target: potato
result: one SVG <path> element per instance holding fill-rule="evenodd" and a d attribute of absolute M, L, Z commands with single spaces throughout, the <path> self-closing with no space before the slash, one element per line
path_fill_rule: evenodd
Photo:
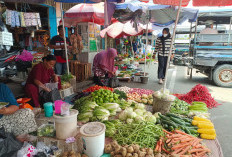
<path fill-rule="evenodd" d="M 156 157 L 161 157 L 162 156 L 161 153 L 159 153 L 154 156 Z"/>
<path fill-rule="evenodd" d="M 133 157 L 138 157 L 138 155 L 139 154 L 135 153 L 134 152 Z"/>
<path fill-rule="evenodd" d="M 112 152 L 113 150 L 111 144 L 109 144 L 105 146 L 104 151 L 104 152 L 108 154 Z"/>
<path fill-rule="evenodd" d="M 117 141 L 114 140 L 111 144 L 114 149 L 118 146 L 118 145 Z"/>
<path fill-rule="evenodd" d="M 73 150 L 69 152 L 69 155 L 71 155 L 75 154 L 76 156 L 75 150 L 74 152 Z"/>
<path fill-rule="evenodd" d="M 76 157 L 76 154 L 71 154 L 73 155 L 69 155 L 69 157 Z"/>
<path fill-rule="evenodd" d="M 131 153 L 127 153 L 126 157 L 132 157 L 132 154 Z"/>
<path fill-rule="evenodd" d="M 81 154 L 79 153 L 75 156 L 77 157 L 81 157 Z"/>
<path fill-rule="evenodd" d="M 150 148 L 148 148 L 147 151 L 147 155 L 152 155 L 153 154 L 153 150 Z"/>
<path fill-rule="evenodd" d="M 174 155 L 169 156 L 171 157 L 180 157 L 180 155 L 179 155 L 174 154 Z"/>
<path fill-rule="evenodd" d="M 127 148 L 127 152 L 130 153 L 134 153 L 134 150 L 132 146 L 130 146 Z"/>
<path fill-rule="evenodd" d="M 122 157 L 126 157 L 127 151 L 128 150 L 124 147 L 122 147 L 121 150 Z"/>
<path fill-rule="evenodd" d="M 115 154 L 116 156 L 115 152 L 111 152 L 110 155 L 111 153 L 111 157 L 114 157 Z"/>
<path fill-rule="evenodd" d="M 139 151 L 138 154 L 139 157 L 145 157 L 146 153 L 147 152 Z"/>
<path fill-rule="evenodd" d="M 152 155 L 148 155 L 148 154 L 144 157 L 152 157 Z"/>
<path fill-rule="evenodd" d="M 122 155 L 116 155 L 113 157 L 122 157 Z"/>
<path fill-rule="evenodd" d="M 118 154 L 121 152 L 121 148 L 123 148 L 119 145 L 118 144 L 115 148 L 115 153 Z"/>
<path fill-rule="evenodd" d="M 134 152 L 137 153 L 139 152 L 140 146 L 136 144 L 137 145 L 133 145 Z"/>
<path fill-rule="evenodd" d="M 144 148 L 141 149 L 142 152 L 146 152 L 146 149 Z"/>

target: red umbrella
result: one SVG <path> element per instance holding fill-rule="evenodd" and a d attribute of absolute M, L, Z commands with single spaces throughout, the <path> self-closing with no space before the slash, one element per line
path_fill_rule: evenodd
<path fill-rule="evenodd" d="M 192 0 L 193 2 L 193 6 L 228 6 L 232 5 L 232 0 Z M 180 0 L 154 0 L 152 1 L 156 4 L 169 5 L 175 6 L 179 6 Z M 182 0 L 182 5 L 180 6 L 187 6 L 189 4 L 190 0 Z"/>
<path fill-rule="evenodd" d="M 69 26 L 68 27 L 72 26 L 76 26 L 78 22 L 79 23 L 88 22 L 92 22 L 100 25 L 104 25 L 104 20 L 105 22 L 104 15 L 104 2 L 99 3 L 91 4 L 84 3 L 76 5 L 65 12 L 64 17 L 64 22 L 65 26 Z"/>

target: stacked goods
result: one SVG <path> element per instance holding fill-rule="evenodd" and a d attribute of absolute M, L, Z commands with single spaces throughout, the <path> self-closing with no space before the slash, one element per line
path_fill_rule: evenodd
<path fill-rule="evenodd" d="M 91 93 L 92 99 L 94 101 L 98 104 L 106 103 L 111 102 L 109 103 L 117 102 L 119 99 L 119 95 L 115 93 L 111 92 L 113 91 L 102 89 L 98 89 L 100 90 L 97 90 Z"/>
<path fill-rule="evenodd" d="M 166 136 L 162 139 L 161 137 L 161 139 L 157 146 L 157 147 L 161 147 L 162 150 L 167 153 L 173 155 L 180 155 L 178 156 L 184 155 L 194 157 L 202 157 L 207 156 L 208 153 L 210 153 L 210 150 L 200 143 L 203 140 L 196 137 L 194 137 L 183 132 L 178 130 L 175 130 L 173 133 L 165 131 L 166 132 Z M 160 151 L 160 149 L 155 148 L 155 151 Z"/>
<path fill-rule="evenodd" d="M 178 98 L 173 102 L 175 103 L 172 103 L 170 110 L 171 113 L 183 115 L 188 115 L 189 113 L 189 107 L 190 105 L 184 101 L 180 100 Z"/>
<path fill-rule="evenodd" d="M 137 144 L 127 145 L 119 145 L 116 140 L 105 146 L 105 150 L 104 151 L 112 156 L 117 157 L 146 157 L 144 156 L 150 157 L 154 156 L 154 153 L 152 149 L 150 148 L 142 148 L 138 145 Z"/>
<path fill-rule="evenodd" d="M 70 87 L 71 87 L 71 82 L 70 84 L 71 79 L 75 78 L 76 77 L 70 74 L 68 75 L 69 74 L 65 74 L 61 76 L 61 87 L 62 89 L 66 89 Z"/>
<path fill-rule="evenodd" d="M 124 145 L 138 144 L 141 148 L 151 148 L 153 149 L 160 137 L 164 135 L 163 132 L 162 127 L 159 125 L 154 125 L 154 123 L 152 122 L 140 122 L 142 123 L 138 123 L 124 124 L 124 123 L 117 125 L 116 132 L 113 137 L 113 139 L 117 141 L 119 144 Z"/>
<path fill-rule="evenodd" d="M 208 109 L 206 104 L 202 102 L 194 102 L 191 104 L 192 105 L 188 107 L 189 112 L 188 116 L 196 116 L 204 118 L 209 118 L 209 116 Z"/>
<path fill-rule="evenodd" d="M 209 92 L 209 90 L 204 86 L 200 84 L 197 85 L 189 92 L 187 94 L 181 95 L 178 97 L 179 99 L 185 101 L 190 104 L 195 101 L 202 102 L 206 103 L 207 107 L 210 108 L 216 107 L 221 104 L 216 102 Z"/>
<path fill-rule="evenodd" d="M 131 107 L 127 107 L 124 111 L 121 112 L 118 117 L 119 119 L 120 120 L 126 122 L 128 124 L 135 123 L 139 123 L 144 121 L 149 122 L 153 122 L 155 125 L 156 121 L 156 117 L 150 112 L 145 110 L 145 108 L 144 104 L 139 103 L 135 103 L 135 105 Z"/>
<path fill-rule="evenodd" d="M 129 93 L 128 92 L 127 97 L 129 100 L 133 100 L 139 103 L 141 103 L 151 105 L 153 104 L 153 99 L 152 94 L 146 95 L 148 94 L 143 94 L 141 95 L 135 92 L 136 93 Z"/>
<path fill-rule="evenodd" d="M 92 86 L 82 91 L 85 92 L 93 92 L 97 90 L 102 89 L 113 91 L 113 88 L 108 87 L 104 86 L 94 85 L 96 86 Z"/>
<path fill-rule="evenodd" d="M 210 120 L 195 116 L 193 119 L 192 124 L 193 125 L 199 126 L 197 127 L 200 128 L 196 131 L 198 131 L 199 134 L 200 132 L 200 137 L 204 139 L 215 139 L 216 137 L 216 132 L 214 128 L 214 126 L 212 122 Z"/>
<path fill-rule="evenodd" d="M 198 127 L 193 126 L 192 123 L 192 119 L 187 118 L 179 116 L 175 114 L 171 113 L 167 113 L 166 115 L 158 114 L 160 118 L 157 121 L 157 123 L 159 123 L 167 130 L 172 131 L 176 129 L 182 130 L 184 132 L 191 135 L 195 136 L 199 136 L 198 132 L 197 131 Z"/>

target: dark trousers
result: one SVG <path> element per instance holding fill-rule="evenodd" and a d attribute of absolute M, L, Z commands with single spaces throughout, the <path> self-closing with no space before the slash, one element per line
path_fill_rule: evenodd
<path fill-rule="evenodd" d="M 158 54 L 158 79 L 164 79 L 165 77 L 167 63 L 168 57 L 166 56 L 159 56 Z"/>

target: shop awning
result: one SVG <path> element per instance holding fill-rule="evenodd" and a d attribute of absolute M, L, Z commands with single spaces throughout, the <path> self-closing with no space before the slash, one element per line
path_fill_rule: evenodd
<path fill-rule="evenodd" d="M 193 6 L 228 6 L 232 5 L 232 1 L 230 0 L 192 0 Z M 166 5 L 179 6 L 180 0 L 154 0 L 152 1 L 156 4 Z M 182 6 L 187 6 L 189 4 L 190 0 L 182 0 Z"/>

